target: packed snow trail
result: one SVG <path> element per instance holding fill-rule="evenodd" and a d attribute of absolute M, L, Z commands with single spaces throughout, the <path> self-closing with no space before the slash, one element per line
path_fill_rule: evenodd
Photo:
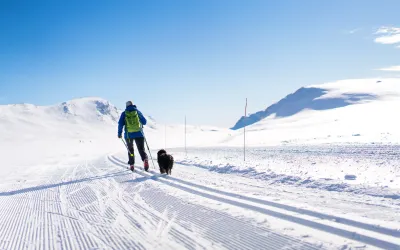
<path fill-rule="evenodd" d="M 8 176 L 0 186 L 0 249 L 180 249 L 320 249 L 321 246 L 309 244 L 298 239 L 274 232 L 267 227 L 256 225 L 250 222 L 216 209 L 183 200 L 175 196 L 168 185 L 154 183 L 153 176 L 144 176 L 122 168 L 104 159 L 93 162 L 84 162 L 78 165 L 37 166 L 18 174 Z"/>
<path fill-rule="evenodd" d="M 380 233 L 386 234 L 397 237 L 400 237 L 400 231 L 395 229 L 378 226 L 354 220 L 322 213 L 318 212 L 295 207 L 282 204 L 265 200 L 249 197 L 221 190 L 210 188 L 206 186 L 199 185 L 195 183 L 186 181 L 181 179 L 169 176 L 162 176 L 170 180 L 189 186 L 211 192 L 224 195 L 230 197 L 265 205 L 273 207 L 280 208 L 285 210 L 303 214 L 319 218 L 326 220 L 330 220 L 352 226 Z M 178 186 L 172 183 L 166 183 L 175 186 Z M 157 173 L 150 171 L 153 175 Z M 118 160 L 115 157 L 114 160 Z"/>
<path fill-rule="evenodd" d="M 315 229 L 324 231 L 331 234 L 347 238 L 351 240 L 356 240 L 374 246 L 386 249 L 396 249 L 400 248 L 399 233 L 397 229 L 382 227 L 360 221 L 353 220 L 309 210 L 304 209 L 259 199 L 251 198 L 240 195 L 218 190 L 170 176 L 163 176 L 153 172 L 154 176 L 139 171 L 140 174 L 146 177 L 152 177 L 152 179 L 168 185 L 201 197 L 211 199 L 242 208 L 251 210 L 281 219 L 289 221 Z M 115 157 L 111 156 L 109 160 L 118 165 L 124 166 L 122 161 Z M 202 181 L 210 178 L 203 176 L 196 176 Z M 179 173 L 186 172 L 183 168 L 179 168 Z M 287 211 L 294 212 L 295 214 L 287 213 Z M 325 221 L 318 222 L 319 219 L 323 219 Z M 311 216 L 318 220 L 308 218 Z M 302 217 L 296 215 L 307 215 Z M 360 233 L 354 231 L 354 229 L 358 230 Z M 283 213 L 278 210 L 285 210 Z M 230 188 L 228 184 L 225 188 Z"/>

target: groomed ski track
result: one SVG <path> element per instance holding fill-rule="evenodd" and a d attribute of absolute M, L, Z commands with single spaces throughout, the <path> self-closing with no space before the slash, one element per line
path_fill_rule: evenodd
<path fill-rule="evenodd" d="M 173 176 L 163 176 L 154 171 L 144 172 L 139 166 L 134 173 L 127 170 L 123 160 L 114 155 L 109 155 L 97 161 L 87 161 L 77 165 L 65 165 L 42 167 L 38 166 L 20 175 L 11 176 L 0 184 L 0 249 L 326 249 L 325 245 L 311 244 L 296 238 L 279 233 L 266 226 L 200 203 L 193 200 L 184 200 L 177 192 L 250 211 L 263 214 L 290 223 L 299 225 L 311 230 L 316 230 L 337 237 L 346 238 L 382 249 L 400 249 L 396 241 L 399 237 L 399 232 L 391 228 L 379 227 L 365 223 L 271 202 L 239 195 L 225 191 L 211 188 Z M 356 233 L 354 228 L 360 229 L 362 233 Z"/>
<path fill-rule="evenodd" d="M 400 249 L 399 241 L 400 237 L 400 231 L 395 229 L 378 226 L 358 221 L 322 213 L 304 209 L 264 200 L 245 196 L 212 188 L 187 181 L 171 176 L 161 175 L 156 172 L 149 170 L 150 174 L 143 171 L 136 171 L 140 175 L 187 192 L 196 195 L 242 208 L 252 210 L 270 216 L 309 227 L 314 229 L 319 230 L 338 236 L 365 243 L 378 248 L 389 249 Z M 115 164 L 124 167 L 123 161 L 114 156 L 109 156 L 109 160 Z M 352 227 L 369 233 L 362 234 L 352 231 Z M 390 241 L 381 240 L 387 236 L 392 240 Z M 328 221 L 328 223 L 318 222 L 322 219 Z"/>

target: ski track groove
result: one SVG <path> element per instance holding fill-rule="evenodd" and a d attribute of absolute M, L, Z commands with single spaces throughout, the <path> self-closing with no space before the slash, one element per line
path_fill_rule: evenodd
<path fill-rule="evenodd" d="M 214 225 L 226 225 L 232 223 L 229 219 L 221 222 L 215 222 L 213 218 L 216 218 L 213 216 L 206 216 L 200 217 L 198 216 L 190 219 L 192 211 L 200 211 L 196 209 L 192 209 L 188 208 L 188 210 L 179 211 L 178 216 L 180 220 L 184 220 L 189 221 L 198 227 L 207 231 L 204 233 L 213 241 L 228 244 L 234 244 L 231 246 L 240 246 L 240 249 L 256 249 L 260 247 L 260 246 L 253 243 L 257 240 L 254 233 L 250 230 L 242 229 L 236 232 L 235 227 L 220 227 Z M 150 193 L 150 195 L 143 195 L 149 200 L 153 200 L 152 205 L 160 212 L 164 211 L 168 206 L 171 206 L 171 197 L 163 196 L 165 197 L 157 197 L 154 193 Z M 226 238 L 223 236 L 233 232 L 235 234 L 239 234 L 243 237 L 250 240 L 244 243 L 247 245 L 243 245 L 242 241 L 234 237 Z M 175 201 L 173 207 L 179 207 L 180 201 Z M 272 246 L 268 243 L 278 243 L 276 242 L 268 242 L 267 241 L 268 246 Z M 206 228 L 211 228 L 214 230 L 206 230 Z M 222 215 L 218 215 L 222 218 L 226 219 Z M 205 223 L 209 226 L 204 226 Z"/>
<path fill-rule="evenodd" d="M 205 193 L 171 182 L 172 181 L 167 179 L 169 178 L 161 179 L 163 176 L 158 177 L 144 172 L 145 171 L 135 172 L 143 176 L 148 178 L 171 186 L 187 192 L 207 198 L 222 202 L 236 206 L 249 209 L 292 222 L 297 223 L 330 233 L 340 236 L 372 245 L 379 247 L 391 248 L 396 249 L 400 247 L 400 246 L 393 243 L 356 233 L 342 229 L 330 226 L 309 220 L 285 214 L 243 203 L 234 200 L 230 200 L 225 198 Z M 125 167 L 117 157 L 113 156 L 108 156 L 108 160 L 114 164 L 120 166 Z M 193 187 L 193 182 L 188 185 Z"/>
<path fill-rule="evenodd" d="M 188 236 L 173 227 L 172 227 L 170 231 L 171 236 L 172 236 L 177 240 L 185 245 L 187 248 L 192 249 L 196 249 L 196 246 L 198 246 L 194 240 Z M 153 212 L 149 211 L 149 216 L 153 217 L 152 218 L 152 221 L 156 222 L 156 224 L 158 224 L 162 221 L 166 221 L 164 219 L 154 214 Z M 130 196 L 127 202 L 127 203 L 131 202 L 130 203 L 131 206 L 138 209 L 139 210 L 144 210 L 145 208 L 134 202 Z M 192 230 L 187 230 L 190 231 Z"/>
<path fill-rule="evenodd" d="M 238 246 L 242 249 L 260 249 L 264 246 L 276 246 L 280 248 L 285 246 L 289 243 L 297 243 L 300 241 L 297 241 L 288 237 L 283 237 L 268 230 L 259 228 L 232 217 L 223 213 L 219 213 L 214 210 L 204 208 L 204 207 L 191 204 L 195 209 L 188 208 L 189 204 L 183 204 L 178 198 L 168 195 L 161 197 L 154 191 L 149 191 L 149 194 L 142 190 L 141 195 L 147 202 L 151 203 L 151 206 L 161 213 L 169 206 L 173 206 L 179 219 L 178 224 L 185 219 L 192 224 L 203 230 L 203 235 L 214 242 L 222 243 L 230 248 L 234 248 Z M 235 235 L 239 235 L 243 238 L 235 237 L 227 237 L 226 234 L 230 231 Z M 223 218 L 223 221 L 217 223 L 208 218 L 219 218 Z M 310 244 L 301 242 L 304 247 L 315 248 Z M 196 210 L 198 218 L 191 218 L 191 214 Z M 200 211 L 206 211 L 209 213 L 214 214 L 214 216 L 209 216 Z M 147 177 L 147 175 L 136 171 L 140 175 Z M 220 224 L 225 225 L 224 227 L 219 227 Z M 268 235 L 275 235 L 275 237 L 271 237 Z M 229 224 L 232 226 L 225 226 Z M 268 236 L 264 237 L 266 233 Z"/>
<path fill-rule="evenodd" d="M 140 205 L 138 204 L 134 201 L 134 197 L 128 196 L 125 203 L 127 204 L 134 209 L 136 209 L 140 211 L 146 211 L 151 218 L 151 221 L 154 221 L 158 225 L 161 221 L 165 221 L 166 220 L 154 214 L 151 210 L 144 208 Z M 179 232 L 174 234 L 171 233 L 171 236 L 175 236 L 173 237 L 180 242 L 184 243 L 185 245 L 191 249 L 196 249 L 196 246 L 198 246 L 193 239 L 173 227 L 171 227 L 170 232 Z M 130 179 L 128 175 L 123 177 L 116 177 L 115 180 L 119 179 L 118 181 L 122 182 L 127 180 Z M 128 187 L 125 191 L 129 190 L 135 192 L 139 189 L 134 186 L 128 186 Z M 131 222 L 135 224 L 138 223 L 135 219 Z M 129 219 L 134 219 L 129 216 L 128 214 L 128 216 Z"/>
<path fill-rule="evenodd" d="M 9 226 L 10 220 L 6 220 L 6 216 L 0 216 L 0 222 L 2 226 L 1 228 L 0 226 L 0 248 L 4 247 L 5 243 L 4 239 L 5 237 L 5 232 L 9 231 L 7 230 Z M 5 212 L 7 207 L 14 207 L 14 204 L 15 200 L 11 200 L 7 198 L 9 197 L 5 197 L 5 199 L 0 199 L 0 211 L 1 215 L 3 214 L 7 214 Z M 8 206 L 4 205 L 7 204 Z"/>
<path fill-rule="evenodd" d="M 89 246 L 94 246 L 96 245 L 92 240 L 87 234 L 83 234 L 83 236 L 85 240 L 87 243 L 87 248 L 91 247 Z"/>
<path fill-rule="evenodd" d="M 171 230 L 170 232 L 171 236 L 172 236 L 176 239 L 188 249 L 192 249 L 194 250 L 196 249 L 192 246 L 194 245 L 193 242 L 187 241 L 187 238 L 185 238 L 178 234 L 180 233 L 174 230 Z"/>
<path fill-rule="evenodd" d="M 26 229 L 28 228 L 30 235 L 31 233 L 31 240 L 27 242 L 28 246 L 30 242 L 38 242 L 38 239 L 42 238 L 41 237 L 42 227 L 38 226 L 38 222 L 43 221 L 41 217 L 41 209 L 37 206 L 41 206 L 38 204 L 43 204 L 43 202 L 40 202 L 40 198 L 39 200 L 34 199 L 35 197 L 36 196 L 32 195 L 29 201 L 29 205 L 30 209 L 26 211 L 30 211 L 32 213 L 29 220 L 27 218 L 26 220 L 27 222 L 25 223 L 23 228 Z M 37 226 L 37 230 L 29 230 L 29 229 L 32 229 L 35 225 Z M 39 213 L 35 216 L 33 214 L 35 213 Z M 40 197 L 39 194 L 36 198 Z M 24 234 L 21 235 L 25 236 Z M 40 243 L 39 246 L 37 247 L 40 247 Z M 29 236 L 28 239 L 30 238 Z"/>
<path fill-rule="evenodd" d="M 69 235 L 67 234 L 68 232 L 68 228 L 66 224 L 64 219 L 61 219 L 61 223 L 62 227 L 61 232 L 63 237 L 62 238 L 62 239 L 66 239 L 65 240 L 61 242 L 65 244 L 64 248 L 68 249 L 72 249 L 72 246 L 70 242 Z M 66 230 L 63 230 L 64 229 Z"/>
<path fill-rule="evenodd" d="M 174 234 L 175 238 L 179 240 L 178 241 L 185 243 L 185 245 L 192 247 L 194 250 L 195 248 L 195 247 L 191 245 L 195 245 L 195 243 L 193 240 L 189 242 L 183 239 L 184 235 L 180 232 L 179 234 Z M 139 210 L 143 210 L 144 208 L 132 201 L 132 197 L 129 197 L 129 199 L 127 202 L 128 204 L 129 202 L 131 206 L 135 207 Z M 149 215 L 153 217 L 153 221 L 156 221 L 156 223 L 159 223 L 165 219 L 163 219 L 161 218 L 152 213 Z M 188 235 L 187 237 L 186 235 L 186 239 L 189 239 Z M 171 230 L 177 231 L 173 228 Z M 133 223 L 137 223 L 135 220 Z M 130 188 L 133 189 L 135 188 Z M 222 236 L 224 235 L 219 235 Z M 190 229 L 189 231 L 191 231 Z"/>
<path fill-rule="evenodd" d="M 49 201 L 45 201 L 46 207 L 45 205 L 46 208 L 44 212 L 44 216 L 46 231 L 46 237 L 44 240 L 44 249 L 54 249 L 55 247 L 53 244 L 52 240 L 54 236 L 53 233 L 53 227 L 51 221 L 51 214 L 48 212 L 53 210 L 54 202 Z M 36 246 L 38 243 L 39 242 L 36 242 Z"/>
<path fill-rule="evenodd" d="M 204 227 L 202 225 L 205 219 L 209 221 L 210 220 L 198 217 L 193 218 L 195 219 L 191 219 L 191 225 L 196 225 L 200 228 Z M 215 233 L 215 231 L 211 234 L 211 238 L 215 241 L 215 239 L 224 239 L 225 235 L 225 234 L 223 231 L 222 233 L 217 231 Z M 231 243 L 232 239 L 227 239 L 220 242 L 223 243 L 227 244 L 228 242 Z M 248 246 L 259 247 L 252 244 L 252 241 L 251 241 L 246 245 Z M 190 231 L 191 231 L 191 228 L 188 227 L 184 224 L 181 226 L 185 228 Z M 270 240 L 272 241 L 270 242 L 275 243 L 277 242 L 273 242 L 273 239 Z M 220 236 L 217 238 L 215 238 L 215 236 Z M 164 200 L 162 199 L 156 199 L 159 200 Z M 243 222 L 239 220 L 238 220 L 236 221 Z M 188 215 L 191 217 L 194 217 L 190 215 Z M 235 243 L 238 243 L 236 240 Z M 270 244 L 269 247 L 272 247 Z M 252 237 L 248 237 L 246 238 L 250 238 Z M 223 215 L 225 214 L 220 213 Z M 206 218 L 208 218 L 207 216 Z M 232 245 L 231 247 L 233 247 Z M 194 222 L 196 223 L 193 223 Z"/>
<path fill-rule="evenodd" d="M 254 225 L 250 222 L 222 212 L 192 203 L 188 203 L 158 188 L 146 189 L 142 182 L 133 180 L 149 176 L 139 173 L 131 174 L 130 170 L 115 172 L 118 167 L 114 163 L 106 168 L 98 168 L 88 162 L 71 167 L 67 166 L 53 170 L 53 175 L 39 175 L 33 182 L 8 185 L 0 197 L 0 249 L 91 249 L 95 248 L 128 249 L 148 249 L 151 240 L 171 239 L 186 249 L 207 249 L 196 240 L 203 237 L 216 248 L 239 249 L 265 249 L 266 245 L 270 249 L 321 249 L 321 248 L 288 236 L 277 234 L 267 228 Z M 172 180 L 152 179 L 164 185 L 171 185 Z M 175 183 L 175 189 L 180 187 Z M 158 235 L 153 234 L 157 231 Z"/>
<path fill-rule="evenodd" d="M 32 236 L 31 240 L 27 242 L 24 243 L 28 245 L 29 245 L 30 242 L 38 242 L 38 239 L 41 239 L 41 231 L 42 231 L 40 226 L 38 226 L 38 218 L 40 218 L 40 214 L 38 214 L 35 218 L 34 220 L 30 220 L 24 223 L 23 224 L 23 228 L 28 228 L 29 232 Z M 29 200 L 29 204 L 30 210 L 26 209 L 26 211 L 30 211 L 33 213 L 37 213 L 35 212 L 41 213 L 38 211 L 40 211 L 36 206 L 36 200 L 34 199 L 34 195 L 32 195 Z M 34 225 L 37 227 L 36 230 L 29 230 L 29 229 L 33 229 Z M 37 243 L 36 246 L 38 246 L 40 249 L 41 244 L 37 245 Z M 41 220 L 39 219 L 39 221 L 43 221 Z M 21 234 L 24 236 L 26 235 Z"/>
<path fill-rule="evenodd" d="M 85 241 L 84 233 L 81 232 L 83 231 L 82 229 L 80 225 L 80 224 L 77 223 L 77 221 L 71 221 L 72 227 L 76 238 L 80 238 L 81 240 L 76 241 L 79 246 L 79 249 L 86 249 L 89 247 L 86 244 L 86 239 Z"/>
<path fill-rule="evenodd" d="M 11 225 L 11 230 L 8 230 L 6 232 L 8 231 L 8 233 L 6 233 L 6 238 L 8 240 L 8 244 L 6 247 L 6 249 L 11 248 L 11 249 L 14 247 L 15 243 L 15 241 L 10 241 L 10 235 L 16 235 L 16 233 L 17 227 L 12 227 L 12 225 L 18 224 L 20 220 L 21 222 L 21 218 L 24 218 L 26 213 L 27 213 L 27 210 L 20 210 L 19 212 L 19 216 L 16 216 L 9 225 L 10 227 Z M 19 200 L 15 202 L 17 203 L 21 200 Z"/>
<path fill-rule="evenodd" d="M 69 211 L 68 206 L 68 190 L 70 190 L 71 186 L 67 185 L 68 186 L 62 185 L 60 185 L 58 191 L 59 189 L 60 205 L 60 210 L 61 208 L 60 215 L 63 216 L 70 216 L 68 212 Z M 63 246 L 65 244 L 64 248 L 69 249 L 73 249 L 73 245 L 70 239 L 70 230 L 68 226 L 69 219 L 67 222 L 65 217 L 60 218 L 60 219 L 62 227 L 60 231 L 62 235 L 62 239 L 66 239 L 60 242 Z M 66 176 L 71 176 L 71 175 L 78 166 L 77 166 L 73 169 L 71 174 L 68 174 L 69 170 L 68 168 L 60 179 L 64 180 Z"/>
<path fill-rule="evenodd" d="M 68 200 L 73 208 L 75 208 L 74 212 L 77 217 L 81 219 L 80 222 L 90 227 L 87 221 L 85 223 L 85 218 L 81 218 L 87 215 L 86 214 L 82 216 L 80 213 L 79 209 L 89 203 L 95 201 L 92 193 L 94 192 L 89 192 L 89 196 L 84 196 L 79 194 L 79 192 L 83 192 L 83 190 L 88 190 L 92 191 L 91 187 L 85 186 L 81 183 L 75 183 L 69 187 L 72 189 L 67 193 L 69 193 Z M 75 179 L 79 178 L 83 178 L 87 177 L 87 171 L 74 171 Z M 75 230 L 74 230 L 76 234 L 81 235 L 78 237 L 85 240 L 85 234 L 82 234 L 82 228 L 79 229 L 77 223 L 73 222 L 75 226 Z M 108 245 L 99 237 L 97 232 L 90 233 L 96 238 L 103 244 Z M 81 244 L 82 240 L 77 240 L 78 244 Z M 84 172 L 81 176 L 80 172 Z M 83 227 L 80 224 L 79 227 Z M 75 175 L 80 174 L 77 176 Z M 90 183 L 87 184 L 90 185 Z M 85 169 L 86 170 L 87 166 Z"/>
<path fill-rule="evenodd" d="M 133 241 L 129 241 L 130 245 L 128 243 L 126 239 L 122 237 L 120 237 L 121 233 L 119 232 L 124 232 L 124 235 L 129 235 L 130 232 L 126 231 L 126 229 L 122 228 L 118 228 L 114 229 L 115 233 L 118 236 L 110 236 L 112 235 L 110 229 L 99 228 L 99 231 L 100 229 L 103 235 L 104 233 L 109 240 L 109 241 L 114 242 L 115 246 L 116 245 L 120 247 L 116 249 L 121 249 L 124 245 L 127 246 L 133 245 L 131 246 L 141 247 L 137 243 Z M 100 190 L 99 194 L 99 198 L 98 201 L 103 203 L 101 204 L 105 209 L 102 211 L 104 212 L 102 216 L 107 216 L 107 214 L 109 218 L 106 218 L 102 217 L 103 221 L 104 219 L 111 220 L 115 220 L 118 213 L 118 212 L 113 210 L 112 208 L 108 206 L 110 201 L 110 198 L 106 195 L 109 193 L 104 190 Z M 114 186 L 110 185 L 109 181 L 98 180 L 100 181 L 101 187 L 106 187 L 110 189 L 110 191 L 112 191 L 116 188 Z M 91 169 L 95 170 L 99 175 L 99 173 L 96 168 L 90 167 L 87 166 L 87 170 L 91 173 L 93 173 L 93 172 L 89 170 Z M 118 200 L 115 203 L 114 209 L 115 208 L 117 208 L 121 206 Z M 107 198 L 104 202 L 103 197 Z"/>
<path fill-rule="evenodd" d="M 92 202 L 87 197 L 83 197 L 79 195 L 71 195 L 69 196 L 69 200 L 71 203 L 72 207 L 74 207 L 76 216 L 81 219 L 80 222 L 86 224 L 86 226 L 90 228 L 90 223 L 87 222 L 84 217 L 88 214 L 83 213 L 83 215 L 81 215 L 79 209 L 86 204 Z M 93 230 L 95 231 L 90 233 L 96 238 L 104 245 L 108 246 L 108 244 L 101 239 L 98 235 L 99 235 L 97 231 L 99 231 L 104 234 L 104 232 L 102 228 L 101 228 Z M 75 190 L 80 190 L 83 188 L 79 186 L 83 185 L 79 183 L 79 184 L 75 185 Z M 97 223 L 98 222 L 94 216 L 92 221 Z M 75 231 L 79 232 L 85 230 L 77 229 Z M 108 233 L 105 237 L 109 239 L 108 235 Z M 85 237 L 82 234 L 81 238 Z M 112 238 L 111 240 L 113 242 L 114 242 Z M 77 241 L 80 242 L 82 241 Z"/>
<path fill-rule="evenodd" d="M 19 216 L 17 220 L 24 221 L 29 210 L 23 210 L 23 214 Z M 18 248 L 19 248 L 22 241 L 14 241 L 13 243 L 12 241 L 11 249 Z M 24 235 L 26 232 L 27 225 L 25 223 L 22 228 L 20 226 L 19 231 L 23 231 L 16 234 L 19 235 L 19 234 Z M 11 235 L 15 235 L 14 231 Z M 18 229 L 15 228 L 15 231 L 16 229 L 18 232 Z"/>
<path fill-rule="evenodd" d="M 23 210 L 21 214 L 16 219 L 12 224 L 13 224 L 17 221 L 24 221 L 29 210 Z M 18 235 L 18 230 L 23 230 L 23 232 L 26 228 L 26 224 L 22 226 L 24 227 L 15 228 L 17 227 L 12 228 L 15 229 L 7 236 L 10 237 L 10 235 Z M 11 241 L 11 242 L 10 248 L 13 249 L 17 247 L 15 246 L 18 246 L 20 242 L 16 241 Z"/>
<path fill-rule="evenodd" d="M 28 210 L 23 209 L 21 213 L 21 209 L 19 212 L 19 216 L 15 216 L 14 220 L 12 221 L 11 225 L 15 225 L 20 223 L 18 222 L 21 221 L 25 216 L 28 211 Z M 10 235 L 17 235 L 16 232 L 18 228 L 22 228 L 20 227 L 12 227 L 10 231 L 8 230 L 7 229 L 8 233 L 6 234 L 6 238 L 9 239 L 11 238 Z M 7 241 L 9 242 L 6 248 L 7 249 L 13 249 L 15 245 L 16 242 L 11 240 L 12 241 Z M 17 203 L 21 200 L 19 199 L 20 200 L 16 201 Z M 23 226 L 25 226 L 24 224 Z"/>
<path fill-rule="evenodd" d="M 110 236 L 110 232 L 107 232 L 108 230 L 107 231 L 103 230 L 103 234 L 104 232 L 109 242 L 113 242 L 113 246 L 117 246 L 117 249 L 123 249 L 123 245 L 121 245 L 121 241 L 122 241 L 124 240 L 120 237 L 117 238 L 113 237 Z M 118 231 L 117 229 L 117 231 L 116 234 Z"/>
<path fill-rule="evenodd" d="M 297 213 L 303 214 L 314 217 L 327 220 L 335 221 L 335 222 L 368 230 L 397 237 L 400 237 L 400 231 L 395 229 L 387 228 L 357 221 L 341 217 L 326 214 L 310 210 L 295 207 L 270 201 L 260 199 L 237 194 L 216 189 L 183 180 L 175 177 L 169 176 L 164 176 L 165 179 L 177 182 L 207 191 L 216 193 L 231 197 L 233 198 L 240 199 L 260 204 L 278 208 Z M 114 159 L 121 163 L 123 162 L 119 159 L 113 156 Z M 153 174 L 157 174 L 155 171 L 149 171 Z"/>
<path fill-rule="evenodd" d="M 51 215 L 48 213 L 46 213 L 46 217 L 47 233 L 47 249 L 55 249 L 55 245 L 53 245 L 53 241 L 50 239 L 54 239 L 54 236 L 53 231 L 54 231 L 52 227 L 50 227 Z"/>
<path fill-rule="evenodd" d="M 227 245 L 234 243 L 231 247 L 239 245 L 243 248 L 240 249 L 253 249 L 261 247 L 254 244 L 255 240 L 252 233 L 249 234 L 248 232 L 252 232 L 252 230 L 245 230 L 236 233 L 241 233 L 241 235 L 245 235 L 244 238 L 249 239 L 253 239 L 247 242 L 247 246 L 251 246 L 251 248 L 247 248 L 246 245 L 241 245 L 241 239 L 235 239 L 231 238 L 225 239 L 226 229 L 230 229 L 235 227 L 220 228 L 216 227 L 212 232 L 207 234 L 207 235 L 212 241 L 216 242 L 220 241 L 220 243 Z M 213 216 L 209 217 L 210 216 L 196 217 L 192 218 L 190 210 L 186 216 L 187 220 L 193 225 L 195 225 L 199 228 L 207 228 L 207 226 L 203 226 L 204 222 L 211 222 Z M 157 198 L 151 197 L 147 200 L 153 200 L 152 206 L 154 207 L 161 213 L 171 204 L 171 200 L 164 197 L 162 198 Z M 184 217 L 183 214 L 179 214 L 180 221 L 182 221 Z M 189 230 L 191 228 L 187 228 L 185 224 L 181 226 Z M 271 242 L 276 244 L 277 242 L 273 239 L 271 239 Z M 227 216 L 220 212 L 219 216 Z M 175 206 L 173 207 L 179 207 L 174 202 Z M 269 248 L 272 245 L 268 244 Z M 207 209 L 202 208 L 203 211 Z M 197 211 L 200 209 L 194 209 Z M 240 222 L 240 220 L 236 220 Z"/>

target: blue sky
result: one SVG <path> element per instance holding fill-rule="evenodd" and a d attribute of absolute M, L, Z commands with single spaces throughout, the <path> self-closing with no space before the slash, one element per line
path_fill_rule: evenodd
<path fill-rule="evenodd" d="M 119 108 L 124 108 L 125 100 L 132 100 L 144 114 L 151 115 L 161 123 L 183 123 L 186 114 L 188 123 L 231 127 L 243 115 L 245 98 L 248 97 L 248 113 L 261 110 L 302 86 L 343 79 L 388 76 L 399 74 L 400 56 L 400 31 L 399 0 L 370 1 L 360 0 L 313 1 L 309 0 L 258 0 L 240 1 L 232 0 L 108 1 L 102 0 L 75 1 L 0 1 L 0 104 L 19 103 L 32 103 L 38 105 L 49 105 L 84 96 L 98 96 L 109 100 Z"/>

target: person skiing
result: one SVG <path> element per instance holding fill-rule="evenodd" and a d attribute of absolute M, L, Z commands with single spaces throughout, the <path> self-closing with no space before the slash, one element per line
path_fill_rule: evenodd
<path fill-rule="evenodd" d="M 133 105 L 132 101 L 127 101 L 125 111 L 121 115 L 118 124 L 118 138 L 122 138 L 122 130 L 125 126 L 124 137 L 127 142 L 127 145 L 129 150 L 128 155 L 130 168 L 133 172 L 135 162 L 133 141 L 135 141 L 137 147 L 142 160 L 144 163 L 144 167 L 145 171 L 148 171 L 149 165 L 148 161 L 148 157 L 145 151 L 145 141 L 144 136 L 142 132 L 142 125 L 146 125 L 147 121 L 141 112 L 137 109 L 136 105 Z"/>

